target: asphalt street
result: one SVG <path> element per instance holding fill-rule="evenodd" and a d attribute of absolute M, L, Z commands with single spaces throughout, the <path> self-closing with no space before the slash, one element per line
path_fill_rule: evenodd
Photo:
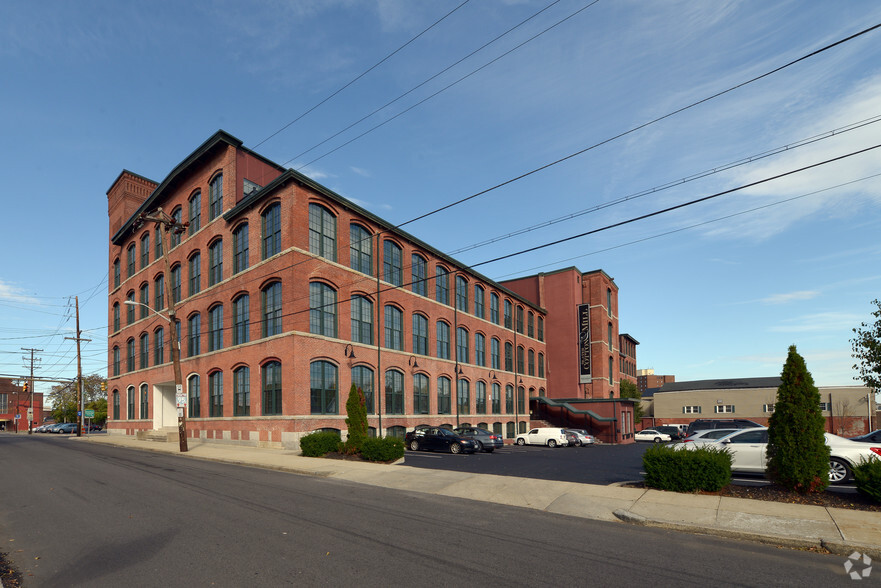
<path fill-rule="evenodd" d="M 825 586 L 845 578 L 842 558 L 717 538 L 576 518 L 532 510 L 421 493 L 387 489 L 323 478 L 183 458 L 176 456 L 70 441 L 62 437 L 0 435 L 0 543 L 23 575 L 25 586 L 120 586 L 365 585 L 424 582 L 442 586 L 492 582 L 508 584 L 634 585 L 639 582 L 693 584 L 744 586 L 769 585 Z"/>

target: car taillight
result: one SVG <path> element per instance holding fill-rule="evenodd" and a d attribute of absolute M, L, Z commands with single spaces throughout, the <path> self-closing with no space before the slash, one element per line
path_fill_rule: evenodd
<path fill-rule="evenodd" d="M 686 439 L 688 438 L 682 440 L 683 443 L 689 442 L 693 442 L 695 440 L 690 439 Z"/>
<path fill-rule="evenodd" d="M 881 447 L 870 447 L 869 449 L 876 454 L 881 455 Z"/>

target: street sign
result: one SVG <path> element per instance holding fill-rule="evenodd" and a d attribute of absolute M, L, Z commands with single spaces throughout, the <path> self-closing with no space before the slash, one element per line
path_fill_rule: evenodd
<path fill-rule="evenodd" d="M 77 416 L 79 416 L 77 417 L 82 416 L 82 411 L 77 411 Z"/>
<path fill-rule="evenodd" d="M 16 414 L 15 417 L 16 420 L 18 420 L 22 417 L 21 416 L 20 414 Z"/>
<path fill-rule="evenodd" d="M 88 418 L 94 418 L 94 409 L 86 409 L 85 412 L 85 417 Z"/>
<path fill-rule="evenodd" d="M 33 419 L 33 409 L 29 408 L 27 410 L 27 420 L 32 421 Z"/>

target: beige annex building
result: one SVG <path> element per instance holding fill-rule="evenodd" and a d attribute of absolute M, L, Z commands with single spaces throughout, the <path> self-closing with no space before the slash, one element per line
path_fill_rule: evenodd
<path fill-rule="evenodd" d="M 643 429 L 655 425 L 679 423 L 686 424 L 696 419 L 748 419 L 765 426 L 774 409 L 777 389 L 782 381 L 779 377 L 691 381 L 667 383 L 655 390 L 648 390 L 643 394 L 642 403 L 644 410 Z M 871 420 L 877 408 L 871 389 L 863 386 L 819 387 L 822 413 L 826 419 L 828 432 L 849 437 L 869 432 L 878 426 Z"/>

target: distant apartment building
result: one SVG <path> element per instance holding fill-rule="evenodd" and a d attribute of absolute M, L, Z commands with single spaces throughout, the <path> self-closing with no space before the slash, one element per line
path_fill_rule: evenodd
<path fill-rule="evenodd" d="M 675 376 L 671 375 L 655 375 L 654 369 L 641 369 L 636 371 L 636 382 L 639 393 L 644 394 L 648 389 L 659 388 L 666 384 L 675 382 Z"/>

